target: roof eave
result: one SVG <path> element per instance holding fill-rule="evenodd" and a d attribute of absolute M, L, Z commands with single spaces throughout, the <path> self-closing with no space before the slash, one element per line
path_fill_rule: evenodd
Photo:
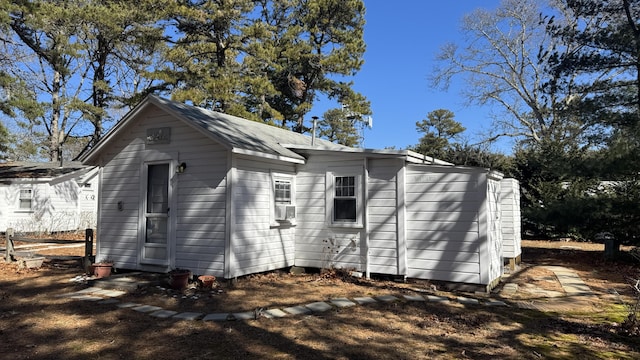
<path fill-rule="evenodd" d="M 300 145 L 292 144 L 280 144 L 285 148 L 311 152 L 328 152 L 343 153 L 362 154 L 370 156 L 405 158 L 409 162 L 419 164 L 428 164 L 446 166 L 454 166 L 454 164 L 438 159 L 417 153 L 410 150 L 380 149 L 347 148 L 337 149 L 319 146 Z"/>
<path fill-rule="evenodd" d="M 305 164 L 305 160 L 303 157 L 299 158 L 295 158 L 281 155 L 275 155 L 262 152 L 243 149 L 233 148 L 230 152 L 237 154 L 269 159 L 274 160 L 292 163 L 299 164 Z"/>

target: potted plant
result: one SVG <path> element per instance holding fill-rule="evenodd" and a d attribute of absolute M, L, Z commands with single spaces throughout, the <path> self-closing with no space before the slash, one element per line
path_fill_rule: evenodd
<path fill-rule="evenodd" d="M 214 283 L 216 279 L 216 277 L 212 275 L 202 275 L 198 277 L 198 279 L 201 283 L 202 288 L 208 289 L 206 288 L 212 288 Z"/>
<path fill-rule="evenodd" d="M 187 269 L 176 268 L 169 272 L 169 284 L 172 288 L 177 290 L 181 290 L 187 287 L 189 279 L 191 276 L 191 271 Z"/>
<path fill-rule="evenodd" d="M 96 262 L 92 264 L 93 270 L 94 275 L 98 278 L 110 277 L 111 272 L 114 262 L 113 260 L 107 258 L 103 260 L 97 261 Z"/>

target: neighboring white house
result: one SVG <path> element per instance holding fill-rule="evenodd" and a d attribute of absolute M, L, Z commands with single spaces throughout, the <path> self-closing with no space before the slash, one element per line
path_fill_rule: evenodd
<path fill-rule="evenodd" d="M 11 162 L 0 164 L 0 231 L 5 231 L 8 227 L 20 232 L 45 232 L 68 231 L 96 227 L 98 186 L 98 167 L 82 165 L 78 162 L 71 162 L 63 165 L 51 163 L 38 163 Z"/>
<path fill-rule="evenodd" d="M 499 198 L 501 174 L 484 169 L 459 167 L 406 150 L 371 150 L 346 147 L 265 124 L 149 96 L 124 117 L 83 159 L 83 163 L 100 167 L 100 183 L 97 242 L 97 256 L 114 258 L 116 267 L 152 271 L 186 268 L 197 274 L 209 274 L 227 278 L 292 266 L 353 268 L 358 271 L 482 285 L 491 288 L 503 273 Z"/>

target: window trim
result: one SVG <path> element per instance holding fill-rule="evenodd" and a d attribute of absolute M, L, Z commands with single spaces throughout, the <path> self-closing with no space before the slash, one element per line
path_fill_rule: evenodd
<path fill-rule="evenodd" d="M 363 179 L 362 168 L 358 167 L 354 168 L 329 170 L 326 174 L 326 194 L 325 198 L 326 210 L 326 222 L 329 227 L 344 228 L 363 228 L 363 215 L 364 211 L 363 204 L 364 199 L 363 192 Z M 340 177 L 354 177 L 354 195 L 356 203 L 356 221 L 335 220 L 336 178 Z"/>
<path fill-rule="evenodd" d="M 290 201 L 289 205 L 296 206 L 296 179 L 295 174 L 280 173 L 276 172 L 270 172 L 269 197 L 270 219 L 271 227 L 292 226 L 296 226 L 296 218 L 284 220 L 276 220 L 276 192 L 275 190 L 276 182 L 288 182 L 290 185 Z"/>

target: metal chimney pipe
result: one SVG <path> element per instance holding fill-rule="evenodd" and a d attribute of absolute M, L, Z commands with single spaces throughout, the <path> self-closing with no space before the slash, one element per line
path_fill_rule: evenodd
<path fill-rule="evenodd" d="M 318 117 L 316 116 L 312 116 L 312 140 L 311 145 L 314 146 L 315 146 L 316 130 Z"/>

